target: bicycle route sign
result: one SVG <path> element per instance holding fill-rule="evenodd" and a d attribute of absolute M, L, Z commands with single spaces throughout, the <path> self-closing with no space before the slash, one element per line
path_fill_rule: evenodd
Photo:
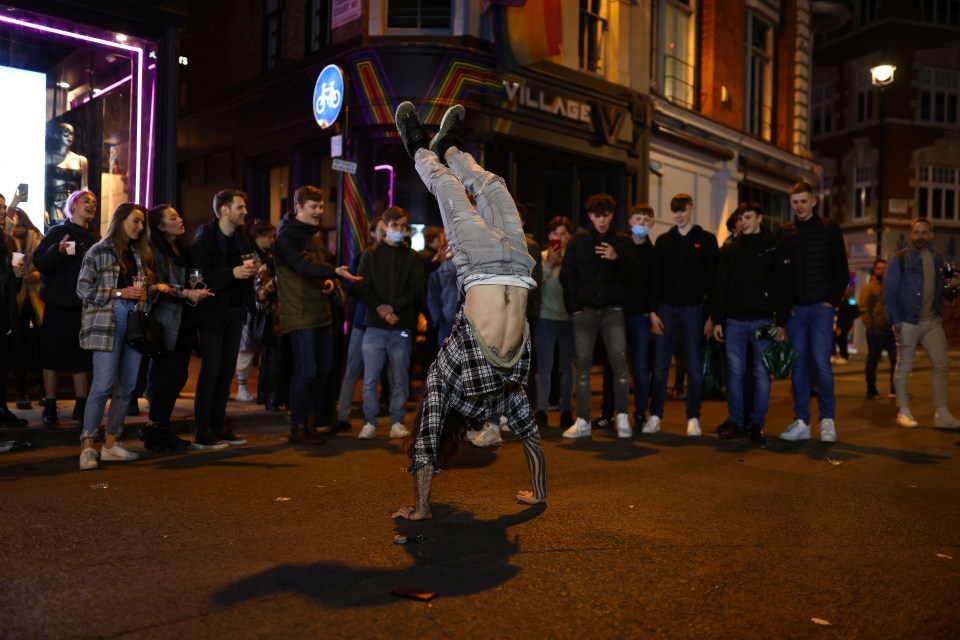
<path fill-rule="evenodd" d="M 316 82 L 313 95 L 313 110 L 316 121 L 321 128 L 325 129 L 333 125 L 339 116 L 343 102 L 344 82 L 343 71 L 336 65 L 331 64 L 326 66 L 319 75 Z"/>

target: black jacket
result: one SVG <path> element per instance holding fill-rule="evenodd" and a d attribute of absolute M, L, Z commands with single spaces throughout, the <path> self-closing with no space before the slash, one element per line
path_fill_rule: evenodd
<path fill-rule="evenodd" d="M 78 308 L 83 305 L 77 295 L 77 285 L 84 254 L 96 243 L 97 238 L 87 230 L 68 220 L 60 224 L 52 227 L 43 238 L 36 249 L 33 258 L 34 264 L 42 275 L 41 279 L 40 296 L 45 303 L 70 308 Z M 74 255 L 59 252 L 59 244 L 66 234 L 76 243 L 76 251 Z"/>
<path fill-rule="evenodd" d="M 611 228 L 604 234 L 599 234 L 592 225 L 588 230 L 582 230 L 573 236 L 568 243 L 561 266 L 559 277 L 563 289 L 564 303 L 569 314 L 589 307 L 623 306 L 624 302 L 624 286 L 628 279 L 635 275 L 634 253 L 628 243 L 633 243 L 628 236 Z M 612 245 L 617 254 L 616 260 L 602 259 L 594 250 L 602 242 Z"/>
<path fill-rule="evenodd" d="M 236 280 L 232 270 L 243 262 L 239 259 L 242 254 L 253 252 L 253 244 L 248 235 L 245 227 L 238 227 L 232 237 L 223 236 L 218 226 L 219 220 L 215 218 L 197 230 L 191 250 L 191 265 L 202 270 L 205 284 L 215 295 L 204 300 L 198 306 L 198 324 L 201 329 L 219 334 L 223 325 L 223 320 L 229 308 L 233 294 L 240 295 L 240 307 L 244 315 L 255 308 L 255 299 L 252 278 L 245 280 Z M 221 246 L 221 235 L 227 246 Z M 229 243 L 233 243 L 232 252 Z"/>
<path fill-rule="evenodd" d="M 635 275 L 628 280 L 625 286 L 624 312 L 628 315 L 646 314 L 653 310 L 652 293 L 653 293 L 652 266 L 654 249 L 652 240 L 648 239 L 640 244 L 635 243 L 631 238 L 629 242 L 635 264 Z"/>
<path fill-rule="evenodd" d="M 321 279 L 330 279 L 338 277 L 335 271 L 335 267 L 326 262 L 319 262 L 314 259 L 314 238 L 319 230 L 316 226 L 300 222 L 293 214 L 287 214 L 280 222 L 274 246 L 274 256 L 278 267 L 283 266 L 288 267 L 296 274 L 302 278 Z"/>
<path fill-rule="evenodd" d="M 653 302 L 654 310 L 661 304 L 679 307 L 706 304 L 709 310 L 715 271 L 719 253 L 718 243 L 716 236 L 695 224 L 685 236 L 681 235 L 675 226 L 658 238 L 654 248 L 653 269 L 654 297 Z"/>
<path fill-rule="evenodd" d="M 839 225 L 814 214 L 806 221 L 797 220 L 786 223 L 780 228 L 780 240 L 787 257 L 790 261 L 793 274 L 793 304 L 806 305 L 827 302 L 836 307 L 840 303 L 849 281 L 849 271 L 845 245 Z"/>
<path fill-rule="evenodd" d="M 417 325 L 417 310 L 423 296 L 425 280 L 421 256 L 404 244 L 391 246 L 384 242 L 365 251 L 361 256 L 358 273 L 363 279 L 357 286 L 358 294 L 367 306 L 365 321 L 368 327 L 390 330 L 415 330 Z M 399 324 L 391 325 L 377 314 L 377 307 L 382 304 L 390 304 L 399 319 Z"/>
<path fill-rule="evenodd" d="M 715 324 L 721 324 L 728 318 L 740 320 L 756 320 L 773 317 L 778 326 L 785 327 L 790 311 L 791 300 L 789 263 L 772 233 L 762 231 L 757 234 L 738 236 L 721 250 L 714 285 L 712 301 L 712 318 Z"/>

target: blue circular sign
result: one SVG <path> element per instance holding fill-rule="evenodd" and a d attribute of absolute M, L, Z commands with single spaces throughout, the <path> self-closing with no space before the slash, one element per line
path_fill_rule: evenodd
<path fill-rule="evenodd" d="M 316 82 L 313 97 L 313 110 L 315 118 L 321 128 L 327 128 L 335 123 L 340 113 L 344 97 L 344 79 L 342 70 L 336 65 L 331 64 L 325 67 L 321 72 Z"/>

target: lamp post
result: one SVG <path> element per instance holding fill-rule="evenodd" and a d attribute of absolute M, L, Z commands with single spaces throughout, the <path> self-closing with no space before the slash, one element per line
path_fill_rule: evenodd
<path fill-rule="evenodd" d="M 882 241 L 884 218 L 884 200 L 883 189 L 884 185 L 885 133 L 885 108 L 884 89 L 893 82 L 896 67 L 888 64 L 881 64 L 870 69 L 872 85 L 878 89 L 878 117 L 879 121 L 878 152 L 878 173 L 876 215 L 876 258 L 883 258 L 883 248 Z"/>

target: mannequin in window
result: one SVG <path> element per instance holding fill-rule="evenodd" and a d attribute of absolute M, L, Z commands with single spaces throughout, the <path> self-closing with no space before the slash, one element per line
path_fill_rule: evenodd
<path fill-rule="evenodd" d="M 75 138 L 73 126 L 68 123 L 50 123 L 46 157 L 46 223 L 48 227 L 59 223 L 66 219 L 64 208 L 66 201 L 70 194 L 78 190 L 88 188 L 88 163 L 87 158 L 70 150 Z"/>

